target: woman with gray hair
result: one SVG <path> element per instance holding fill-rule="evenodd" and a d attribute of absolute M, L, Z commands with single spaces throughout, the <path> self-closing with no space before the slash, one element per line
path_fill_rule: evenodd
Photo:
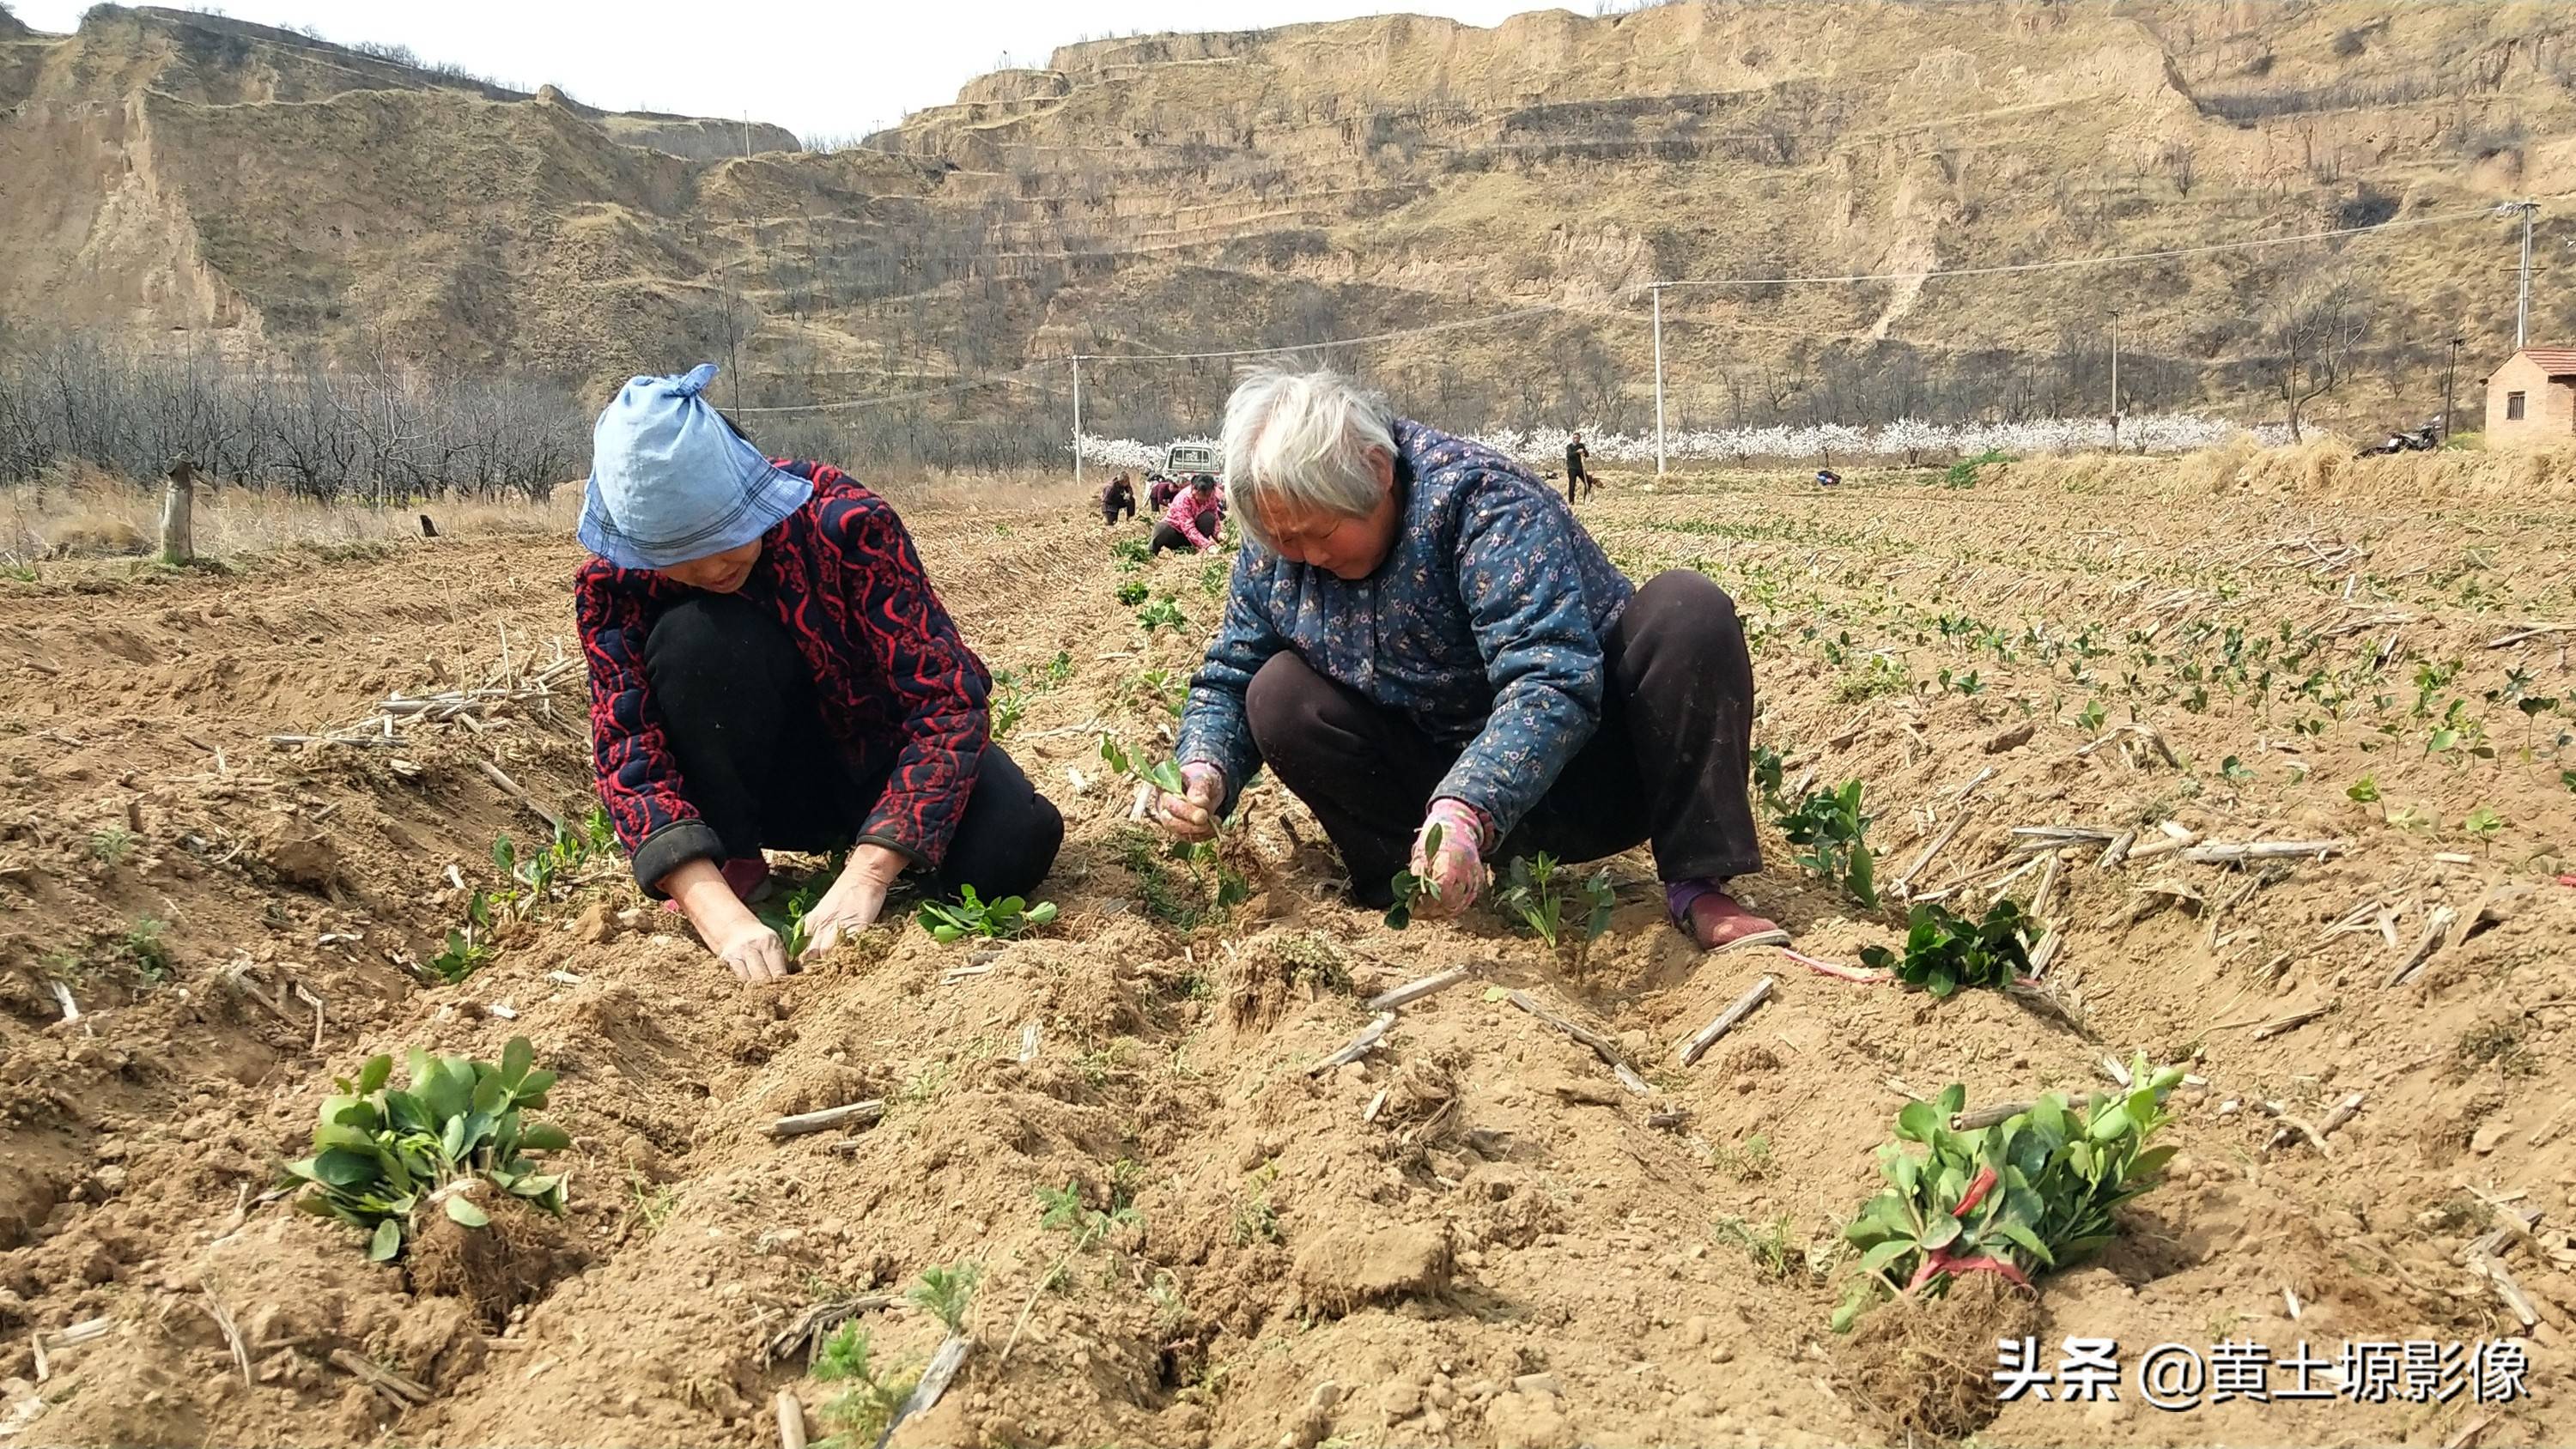
<path fill-rule="evenodd" d="M 1395 872 L 1409 867 L 1436 891 L 1416 911 L 1447 916 L 1465 908 L 1485 885 L 1486 863 L 1544 851 L 1566 861 L 1593 860 L 1650 841 L 1674 922 L 1708 950 L 1775 928 L 1728 896 L 1725 882 L 1761 868 L 1748 788 L 1753 691 L 1749 655 L 1731 600 L 1702 574 L 1677 570 L 1632 587 L 1576 522 L 1567 504 L 1519 464 L 1485 447 L 1404 419 L 1340 375 L 1251 372 L 1228 400 L 1223 434 L 1227 487 L 1248 542 L 1235 565 L 1226 615 L 1192 687 L 1176 748 L 1186 792 L 1157 794 L 1155 817 L 1175 837 L 1204 840 L 1263 764 L 1312 810 L 1342 855 L 1360 904 L 1387 905 Z"/>

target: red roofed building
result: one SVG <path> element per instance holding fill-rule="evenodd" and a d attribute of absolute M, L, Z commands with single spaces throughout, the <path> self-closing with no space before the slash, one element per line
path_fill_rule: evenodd
<path fill-rule="evenodd" d="M 2498 367 L 2488 380 L 2484 445 L 2491 449 L 2528 448 L 2576 442 L 2576 348 L 2523 348 Z"/>

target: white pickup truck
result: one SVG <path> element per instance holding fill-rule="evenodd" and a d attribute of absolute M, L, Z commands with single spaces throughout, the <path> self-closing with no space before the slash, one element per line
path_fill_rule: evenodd
<path fill-rule="evenodd" d="M 1221 462 L 1217 449 L 1205 445 L 1176 443 L 1168 446 L 1163 470 L 1164 476 L 1185 481 L 1202 474 L 1214 477 L 1220 472 Z"/>

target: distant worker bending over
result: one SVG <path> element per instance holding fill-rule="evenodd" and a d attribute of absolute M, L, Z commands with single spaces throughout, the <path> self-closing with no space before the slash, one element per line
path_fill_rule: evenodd
<path fill-rule="evenodd" d="M 990 736 L 987 669 L 961 639 L 891 506 L 829 465 L 766 458 L 700 395 L 716 371 L 707 364 L 681 377 L 634 377 L 600 416 L 578 538 L 595 556 L 576 575 L 575 614 L 588 665 L 597 786 L 640 886 L 683 911 L 707 947 L 746 982 L 776 979 L 791 970 L 780 936 L 750 909 L 769 875 L 763 850 L 851 851 L 843 871 L 804 917 L 814 956 L 874 924 L 896 877 L 910 871 L 943 896 L 970 885 L 988 898 L 1027 893 L 1049 872 L 1062 837 L 1061 815 Z"/>
<path fill-rule="evenodd" d="M 1748 792 L 1753 688 L 1748 650 L 1731 600 L 1701 573 L 1673 570 L 1632 588 L 1544 483 L 1502 454 L 1402 418 L 1337 374 L 1253 373 L 1229 399 L 1223 437 L 1228 485 L 1248 540 L 1234 569 L 1228 609 L 1190 692 L 1176 750 L 1186 793 L 1156 793 L 1154 815 L 1177 838 L 1206 839 L 1264 764 L 1313 811 L 1343 857 L 1359 904 L 1388 905 L 1393 875 L 1408 867 L 1437 888 L 1418 914 L 1453 915 L 1478 897 L 1491 863 L 1544 851 L 1564 861 L 1588 861 L 1651 842 L 1672 921 L 1707 949 L 1773 928 L 1728 896 L 1727 881 L 1761 868 Z"/>
<path fill-rule="evenodd" d="M 1216 480 L 1202 474 L 1173 499 L 1157 526 L 1151 541 L 1151 554 L 1157 556 L 1166 549 L 1177 550 L 1188 547 L 1203 553 L 1218 548 L 1218 536 L 1222 526 L 1222 508 L 1218 499 Z"/>
<path fill-rule="evenodd" d="M 1101 494 L 1100 501 L 1105 526 L 1115 527 L 1123 518 L 1132 517 L 1136 514 L 1136 500 L 1133 486 L 1128 475 L 1121 473 L 1116 476 Z"/>

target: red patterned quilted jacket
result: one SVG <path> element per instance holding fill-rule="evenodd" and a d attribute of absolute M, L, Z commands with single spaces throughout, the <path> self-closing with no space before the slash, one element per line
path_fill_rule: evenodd
<path fill-rule="evenodd" d="M 961 639 L 891 505 L 829 465 L 782 459 L 778 465 L 813 481 L 813 497 L 763 537 L 763 551 L 741 596 L 774 609 L 812 670 L 828 727 L 850 755 L 862 779 L 884 774 L 888 784 L 856 838 L 898 850 L 925 867 L 941 863 L 971 793 L 989 732 L 987 669 Z M 588 660 L 595 770 L 606 809 L 646 888 L 688 858 L 719 855 L 716 837 L 694 808 L 654 708 L 643 662 L 645 642 L 661 610 L 692 592 L 647 570 L 623 570 L 594 557 L 579 571 L 575 593 L 578 631 Z"/>

